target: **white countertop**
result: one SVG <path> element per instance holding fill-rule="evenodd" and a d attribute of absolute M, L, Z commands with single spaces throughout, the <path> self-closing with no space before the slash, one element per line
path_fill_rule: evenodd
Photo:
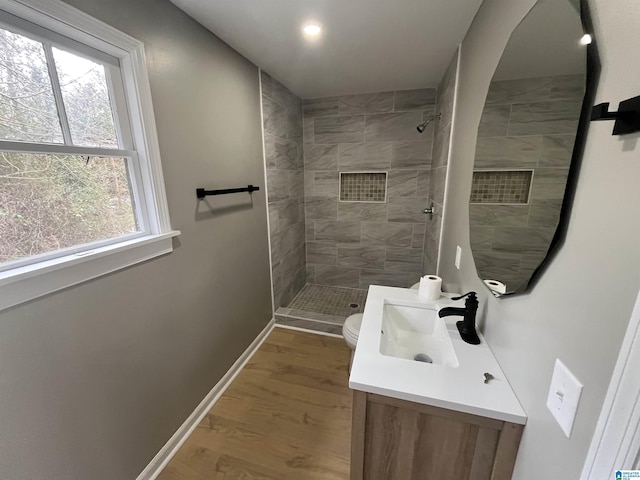
<path fill-rule="evenodd" d="M 464 300 L 453 302 L 450 298 L 453 294 L 445 294 L 436 302 L 424 302 L 419 298 L 417 290 L 370 285 L 349 382 L 350 389 L 383 395 L 395 398 L 525 425 L 527 417 L 490 349 L 482 336 L 480 345 L 469 345 L 462 340 L 455 324 L 462 316 L 444 317 L 459 364 L 457 368 L 436 365 L 382 355 L 380 349 L 382 313 L 385 299 L 410 302 L 436 310 L 446 306 L 464 306 Z M 495 378 L 484 384 L 484 372 L 490 373 Z"/>

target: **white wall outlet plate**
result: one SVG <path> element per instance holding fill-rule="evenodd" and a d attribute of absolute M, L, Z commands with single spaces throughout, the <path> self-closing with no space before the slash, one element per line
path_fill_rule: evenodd
<path fill-rule="evenodd" d="M 578 380 L 558 358 L 556 360 L 546 405 L 568 438 L 570 437 L 583 386 Z"/>
<path fill-rule="evenodd" d="M 460 269 L 460 264 L 461 260 L 462 250 L 460 246 L 457 246 L 456 251 L 455 261 L 454 263 L 456 268 L 459 269 Z"/>

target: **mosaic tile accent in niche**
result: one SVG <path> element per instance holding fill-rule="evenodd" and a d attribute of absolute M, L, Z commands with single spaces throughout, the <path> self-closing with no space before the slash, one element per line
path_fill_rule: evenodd
<path fill-rule="evenodd" d="M 533 170 L 496 170 L 494 171 L 475 171 L 473 174 L 472 189 L 470 201 L 472 203 L 507 204 L 528 204 L 529 196 L 533 174 Z"/>
<path fill-rule="evenodd" d="M 360 172 L 346 173 L 340 172 L 340 201 L 351 202 L 375 202 L 384 203 L 386 199 L 387 172 Z"/>

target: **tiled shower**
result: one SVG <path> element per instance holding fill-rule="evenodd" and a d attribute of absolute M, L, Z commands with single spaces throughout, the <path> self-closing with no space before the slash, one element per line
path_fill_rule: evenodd
<path fill-rule="evenodd" d="M 344 287 L 367 289 L 371 283 L 406 287 L 418 280 L 421 270 L 426 216 L 421 211 L 427 206 L 433 132 L 432 126 L 421 135 L 416 129 L 426 116 L 435 114 L 436 89 L 424 89 L 401 92 L 388 92 L 304 100 L 305 215 L 307 254 L 307 282 Z M 368 172 L 361 175 L 386 171 L 386 202 L 340 201 L 340 172 Z"/>
<path fill-rule="evenodd" d="M 434 132 L 446 132 L 450 125 L 456 62 L 453 61 L 439 88 L 357 94 L 302 100 L 265 72 L 261 72 L 265 150 L 274 297 L 277 323 L 339 334 L 346 315 L 363 311 L 366 292 L 370 284 L 409 287 L 424 273 L 435 273 L 448 151 L 448 136 L 436 135 L 434 149 Z M 443 112 L 442 119 L 431 123 L 422 134 L 415 128 L 437 112 Z M 436 201 L 438 205 L 433 220 L 421 211 Z M 432 153 L 439 155 L 437 177 L 432 177 Z M 438 89 L 445 94 L 438 99 Z"/>
<path fill-rule="evenodd" d="M 272 273 L 275 308 L 288 304 L 306 283 L 304 192 L 304 173 L 302 131 L 302 100 L 293 94 L 281 84 L 264 72 L 261 72 L 264 144 L 265 152 Z"/>

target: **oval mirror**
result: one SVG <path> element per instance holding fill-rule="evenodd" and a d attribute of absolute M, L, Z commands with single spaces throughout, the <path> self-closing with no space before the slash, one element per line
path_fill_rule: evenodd
<path fill-rule="evenodd" d="M 586 119 L 591 105 L 585 94 L 587 67 L 587 47 L 580 42 L 584 34 L 578 5 L 569 0 L 539 0 L 512 34 L 490 85 L 478 130 L 471 197 L 469 202 L 471 247 L 479 276 L 496 296 L 525 291 L 558 240 L 560 219 L 568 214 L 572 189 L 567 187 L 568 179 L 575 175 L 584 140 L 579 130 L 587 131 L 583 103 L 587 106 Z"/>

